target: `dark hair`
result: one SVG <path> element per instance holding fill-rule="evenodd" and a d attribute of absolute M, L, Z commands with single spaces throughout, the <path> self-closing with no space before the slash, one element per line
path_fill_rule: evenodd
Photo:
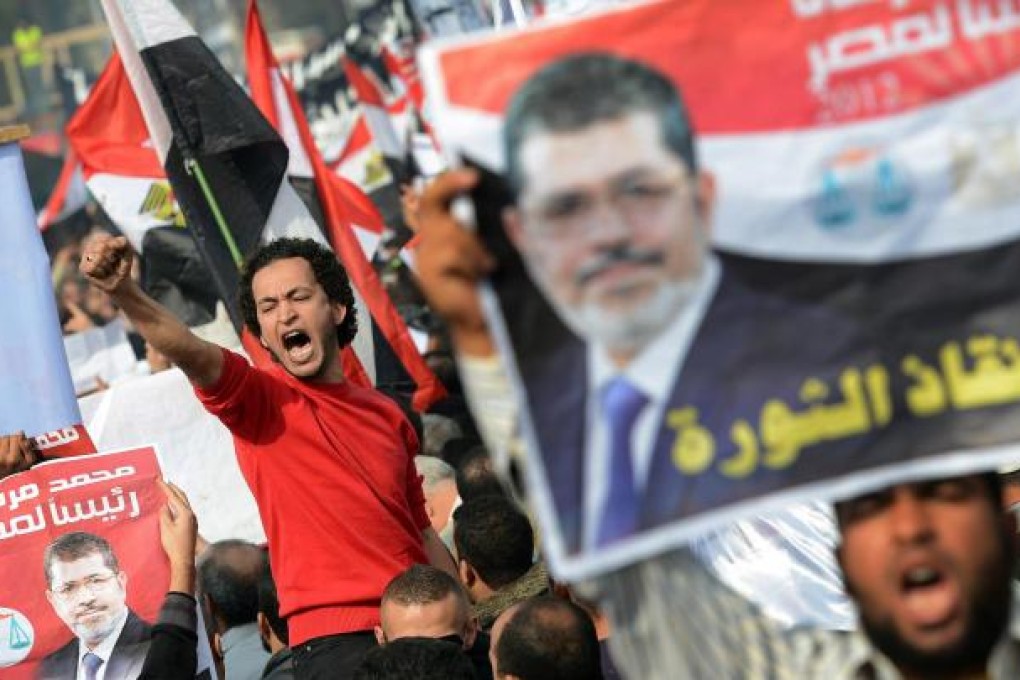
<path fill-rule="evenodd" d="M 489 495 L 465 501 L 454 513 L 454 542 L 460 559 L 467 561 L 490 588 L 497 589 L 507 585 L 524 575 L 533 566 L 534 540 L 533 529 L 527 516 L 512 502 L 504 496 Z"/>
<path fill-rule="evenodd" d="M 473 435 L 466 435 L 447 441 L 444 445 L 439 457 L 456 469 L 459 468 L 469 455 L 473 454 L 474 450 L 480 448 L 484 450 L 484 446 L 478 437 Z"/>
<path fill-rule="evenodd" d="M 525 601 L 507 623 L 498 641 L 495 652 L 496 665 L 501 675 L 511 674 L 522 680 L 600 680 L 602 676 L 600 649 L 594 625 L 588 615 L 578 606 L 566 600 L 552 596 L 540 596 Z"/>
<path fill-rule="evenodd" d="M 396 640 L 370 650 L 363 658 L 353 676 L 354 680 L 406 680 L 410 678 L 417 680 L 477 680 L 472 663 L 459 647 L 452 642 L 430 638 L 408 637 Z"/>
<path fill-rule="evenodd" d="M 114 573 L 119 573 L 120 569 L 118 561 L 109 542 L 103 537 L 85 532 L 71 532 L 60 536 L 48 545 L 44 553 L 44 569 L 47 587 L 52 585 L 51 567 L 54 561 L 69 562 L 78 560 L 94 554 L 102 555 L 104 565 Z"/>
<path fill-rule="evenodd" d="M 258 603 L 258 612 L 264 616 L 274 634 L 285 645 L 289 645 L 289 631 L 286 623 L 280 616 L 279 612 L 280 608 L 276 586 L 272 575 L 270 563 L 268 557 L 265 561 L 257 589 Z"/>
<path fill-rule="evenodd" d="M 415 564 L 391 580 L 383 592 L 382 601 L 391 601 L 403 605 L 423 605 L 441 601 L 453 594 L 466 600 L 466 594 L 461 584 L 449 574 L 442 570 L 431 566 Z"/>
<path fill-rule="evenodd" d="M 590 52 L 577 54 L 552 62 L 535 73 L 514 95 L 506 113 L 503 138 L 507 180 L 515 197 L 520 193 L 523 183 L 520 166 L 519 151 L 527 136 L 535 132 L 572 132 L 602 122 L 616 120 L 635 112 L 652 113 L 660 123 L 663 141 L 668 149 L 683 162 L 693 175 L 698 170 L 693 138 L 694 134 L 688 112 L 675 86 L 666 76 L 644 63 L 606 53 Z"/>
<path fill-rule="evenodd" d="M 212 544 L 205 552 L 198 566 L 199 581 L 202 592 L 208 596 L 227 629 L 254 622 L 257 617 L 259 599 L 258 587 L 266 560 L 265 550 L 244 540 L 230 539 Z"/>
<path fill-rule="evenodd" d="M 485 496 L 494 495 L 505 496 L 506 492 L 495 472 L 491 458 L 484 446 L 477 446 L 463 456 L 456 468 L 456 483 L 459 495 L 464 502 Z"/>
<path fill-rule="evenodd" d="M 358 324 L 354 296 L 347 273 L 333 252 L 311 239 L 280 238 L 261 247 L 250 256 L 242 272 L 239 288 L 239 305 L 246 327 L 257 337 L 262 337 L 252 285 L 254 277 L 257 272 L 275 261 L 292 258 L 303 258 L 308 262 L 318 283 L 322 287 L 330 301 L 343 305 L 347 311 L 343 320 L 337 327 L 338 344 L 342 348 L 350 344 L 357 332 Z"/>

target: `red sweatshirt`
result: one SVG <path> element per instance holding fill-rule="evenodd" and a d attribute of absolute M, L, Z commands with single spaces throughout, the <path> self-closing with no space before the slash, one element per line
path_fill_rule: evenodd
<path fill-rule="evenodd" d="M 378 623 L 380 598 L 388 581 L 414 563 L 427 563 L 421 532 L 430 525 L 420 480 L 413 463 L 419 440 L 398 406 L 380 393 L 345 383 L 328 385 L 302 382 L 277 366 L 267 370 L 254 369 L 240 356 L 225 350 L 223 374 L 215 386 L 195 390 L 205 407 L 232 431 L 239 466 L 255 498 L 268 539 L 269 552 L 283 616 L 287 619 L 291 646 L 316 637 L 371 628 Z"/>

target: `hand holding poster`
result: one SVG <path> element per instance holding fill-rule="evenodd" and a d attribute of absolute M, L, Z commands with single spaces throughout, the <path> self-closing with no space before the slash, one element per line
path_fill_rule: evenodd
<path fill-rule="evenodd" d="M 133 450 L 43 463 L 26 472 L 0 480 L 0 668 L 5 678 L 74 678 L 83 647 L 105 656 L 105 677 L 111 680 L 136 677 L 142 668 L 169 579 L 169 565 L 160 544 L 159 511 L 167 503 L 156 482 L 161 474 L 154 448 Z M 199 668 L 208 669 L 208 651 L 202 663 Z"/>
<path fill-rule="evenodd" d="M 821 493 L 835 499 L 911 477 L 985 469 L 1015 458 L 1020 397 L 1020 317 L 1017 313 L 1020 255 L 1020 106 L 1014 97 L 1020 58 L 1008 45 L 1020 36 L 1020 24 L 979 3 L 790 2 L 722 3 L 695 0 L 638 6 L 516 34 L 464 41 L 425 50 L 424 65 L 438 133 L 446 150 L 480 170 L 473 197 L 479 235 L 501 264 L 491 279 L 498 314 L 491 319 L 522 396 L 525 438 L 536 455 L 528 468 L 553 567 L 564 579 L 583 577 L 661 552 L 714 525 Z"/>

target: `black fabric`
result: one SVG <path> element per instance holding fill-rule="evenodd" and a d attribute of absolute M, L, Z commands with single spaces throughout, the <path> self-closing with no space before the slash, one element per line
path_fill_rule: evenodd
<path fill-rule="evenodd" d="M 199 182 L 186 168 L 186 163 L 192 159 L 201 169 L 243 259 L 257 247 L 280 186 L 285 176 L 289 154 L 284 142 L 243 91 L 197 36 L 188 36 L 141 50 L 141 57 L 163 106 L 173 133 L 173 143 L 165 161 L 165 169 L 199 250 L 212 273 L 220 297 L 226 301 L 233 321 L 239 330 L 243 324 L 236 303 L 239 278 L 238 264 L 232 255 Z"/>
<path fill-rule="evenodd" d="M 466 654 L 471 661 L 475 671 L 478 680 L 493 680 L 493 672 L 489 658 L 489 653 L 491 642 L 488 632 L 479 631 L 475 641 L 471 648 L 466 651 Z"/>
<path fill-rule="evenodd" d="M 145 292 L 166 307 L 186 325 L 193 326 L 208 323 L 214 319 L 216 302 L 219 298 L 211 275 L 198 250 L 194 240 L 186 230 L 176 227 L 157 227 L 146 232 L 142 245 L 142 285 Z"/>
<path fill-rule="evenodd" d="M 295 677 L 293 651 L 289 648 L 284 648 L 271 656 L 260 679 L 263 680 L 289 680 Z"/>
<path fill-rule="evenodd" d="M 352 677 L 365 654 L 377 645 L 373 631 L 357 631 L 354 632 L 315 638 L 293 648 L 294 668 L 294 677 L 300 680 L 346 680 Z"/>
<path fill-rule="evenodd" d="M 608 640 L 599 640 L 599 647 L 603 680 L 622 680 L 622 676 L 616 666 L 609 649 L 609 644 Z"/>
<path fill-rule="evenodd" d="M 196 632 L 178 625 L 163 623 L 159 623 L 152 628 L 152 640 L 139 680 L 190 680 L 196 676 L 197 664 L 197 646 L 198 640 Z"/>

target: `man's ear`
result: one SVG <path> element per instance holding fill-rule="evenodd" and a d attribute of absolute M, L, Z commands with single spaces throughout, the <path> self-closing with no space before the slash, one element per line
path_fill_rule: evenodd
<path fill-rule="evenodd" d="M 383 629 L 377 624 L 374 628 L 374 632 L 377 643 L 380 646 L 384 646 L 386 643 L 386 638 Z"/>
<path fill-rule="evenodd" d="M 466 623 L 463 635 L 463 648 L 465 651 L 469 650 L 474 646 L 479 630 L 479 626 L 477 617 L 471 616 Z"/>
<path fill-rule="evenodd" d="M 332 313 L 334 325 L 341 325 L 347 314 L 347 307 L 339 302 L 331 302 Z"/>
<path fill-rule="evenodd" d="M 128 576 L 126 572 L 122 570 L 118 572 L 116 577 L 122 589 L 126 592 L 128 580 Z"/>
<path fill-rule="evenodd" d="M 710 240 L 716 200 L 716 181 L 714 176 L 710 171 L 703 170 L 697 175 L 696 192 L 696 200 L 697 208 L 706 240 Z"/>
<path fill-rule="evenodd" d="M 261 612 L 257 612 L 256 622 L 261 640 L 268 646 L 272 640 L 273 632 L 265 615 Z"/>
<path fill-rule="evenodd" d="M 502 214 L 503 224 L 506 235 L 516 250 L 524 252 L 528 249 L 528 238 L 523 226 L 521 215 L 520 211 L 516 207 L 511 206 L 504 208 Z"/>
<path fill-rule="evenodd" d="M 458 562 L 458 573 L 463 584 L 470 589 L 475 583 L 477 579 L 477 575 L 473 567 L 464 559 L 460 559 Z"/>
<path fill-rule="evenodd" d="M 57 605 L 56 601 L 56 597 L 52 591 L 47 588 L 45 591 L 46 598 L 52 607 L 56 609 Z"/>

